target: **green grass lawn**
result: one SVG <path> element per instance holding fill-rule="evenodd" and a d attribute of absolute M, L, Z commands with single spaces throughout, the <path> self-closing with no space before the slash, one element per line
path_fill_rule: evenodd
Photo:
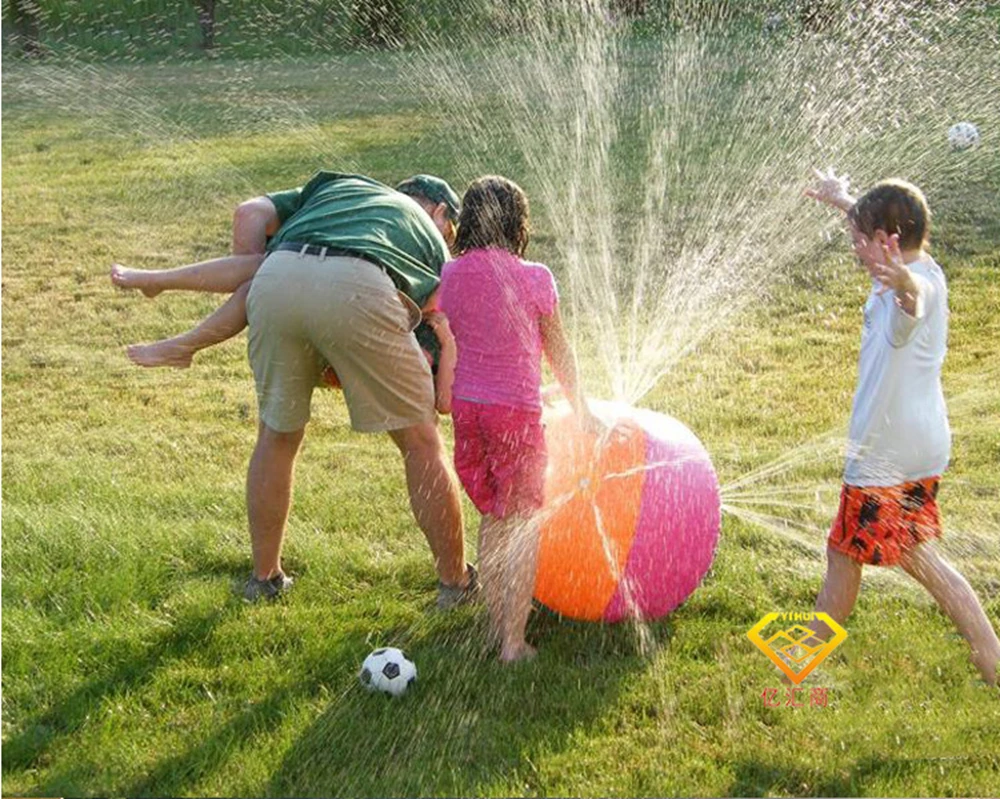
<path fill-rule="evenodd" d="M 876 574 L 867 583 L 844 645 L 804 685 L 828 688 L 828 707 L 765 708 L 761 692 L 781 685 L 778 672 L 745 636 L 765 612 L 810 610 L 821 580 L 824 509 L 759 507 L 804 529 L 724 517 L 718 556 L 702 587 L 670 618 L 643 627 L 586 625 L 537 612 L 528 631 L 541 650 L 537 662 L 505 670 L 483 648 L 484 609 L 434 614 L 434 576 L 425 544 L 409 513 L 398 456 L 388 438 L 353 434 L 339 394 L 319 393 L 298 473 L 285 561 L 299 581 L 286 602 L 248 607 L 233 592 L 249 570 L 242 483 L 257 424 L 244 338 L 203 354 L 190 371 L 140 370 L 125 360 L 122 345 L 175 333 L 214 307 L 218 298 L 176 295 L 153 300 L 112 290 L 106 274 L 111 261 L 160 268 L 225 251 L 232 207 L 246 197 L 300 183 L 318 166 L 359 170 L 391 182 L 418 170 L 440 173 L 460 186 L 481 171 L 509 172 L 532 193 L 533 178 L 509 150 L 456 161 L 447 124 L 408 93 L 404 58 L 328 62 L 70 67 L 12 65 L 4 70 L 3 207 L 3 791 L 4 795 L 992 795 L 1000 785 L 1000 693 L 978 683 L 964 644 L 935 606 L 903 580 Z M 756 485 L 783 490 L 804 483 L 828 500 L 837 485 L 841 456 L 823 443 L 844 434 L 853 390 L 865 280 L 849 263 L 845 237 L 835 246 L 817 247 L 808 274 L 788 274 L 678 365 L 642 403 L 677 416 L 701 437 L 726 485 L 802 447 L 802 463 Z M 1000 189 L 996 135 L 984 131 L 984 143 L 939 191 L 935 250 L 950 280 L 952 323 L 945 383 L 956 441 L 942 500 L 948 536 L 943 548 L 966 572 L 996 624 L 1000 615 L 1000 387 L 1000 248 L 996 236 Z M 417 662 L 421 680 L 400 702 L 365 693 L 355 677 L 362 660 L 377 645 L 401 646 Z M 533 256 L 562 271 L 549 209 L 541 208 Z M 466 506 L 471 558 L 476 515 Z"/>

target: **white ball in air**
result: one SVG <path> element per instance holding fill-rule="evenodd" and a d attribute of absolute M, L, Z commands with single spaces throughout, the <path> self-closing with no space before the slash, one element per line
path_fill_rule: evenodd
<path fill-rule="evenodd" d="M 954 149 L 961 150 L 970 148 L 978 144 L 980 136 L 977 128 L 972 122 L 960 122 L 951 126 L 948 131 L 948 138 L 949 142 Z"/>

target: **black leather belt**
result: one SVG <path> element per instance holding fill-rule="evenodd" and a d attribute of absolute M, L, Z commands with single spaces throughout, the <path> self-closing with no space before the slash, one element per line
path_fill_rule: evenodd
<path fill-rule="evenodd" d="M 293 251 L 305 255 L 325 257 L 348 257 L 363 260 L 373 264 L 383 271 L 386 271 L 385 267 L 370 257 L 360 253 L 344 249 L 328 246 L 290 242 L 282 242 L 274 247 L 270 252 L 285 251 Z"/>
<path fill-rule="evenodd" d="M 282 242 L 274 247 L 270 252 L 291 251 L 306 255 L 323 257 L 347 257 L 362 260 L 373 265 L 388 276 L 398 291 L 405 293 L 404 288 L 394 272 L 371 257 L 360 253 L 336 247 L 292 242 Z"/>

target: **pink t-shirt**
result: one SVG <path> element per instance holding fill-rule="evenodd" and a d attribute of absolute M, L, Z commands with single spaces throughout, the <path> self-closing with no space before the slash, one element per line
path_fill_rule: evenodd
<path fill-rule="evenodd" d="M 491 248 L 469 251 L 443 267 L 438 303 L 440 310 L 447 316 L 457 344 L 458 356 L 453 396 L 460 399 L 519 407 L 540 408 L 542 342 L 539 325 L 541 317 L 551 315 L 556 309 L 558 296 L 553 276 L 545 265 L 526 262 L 506 250 Z"/>

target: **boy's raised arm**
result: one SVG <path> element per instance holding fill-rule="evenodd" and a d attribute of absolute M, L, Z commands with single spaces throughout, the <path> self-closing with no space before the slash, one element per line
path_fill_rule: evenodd
<path fill-rule="evenodd" d="M 805 190 L 805 195 L 824 203 L 839 208 L 846 213 L 854 206 L 856 199 L 849 193 L 849 175 L 837 176 L 831 166 L 826 173 L 814 168 L 816 183 L 811 187 Z"/>

